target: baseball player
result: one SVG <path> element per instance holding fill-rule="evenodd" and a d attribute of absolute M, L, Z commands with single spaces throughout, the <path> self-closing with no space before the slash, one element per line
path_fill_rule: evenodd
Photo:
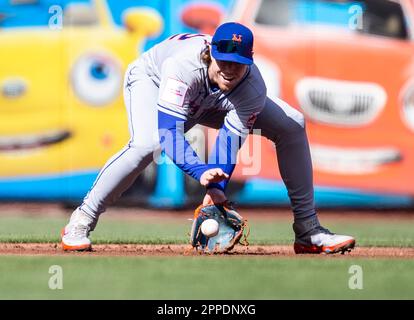
<path fill-rule="evenodd" d="M 116 154 L 106 163 L 82 203 L 73 213 L 62 233 L 62 245 L 64 250 L 91 250 L 89 233 L 94 230 L 100 215 L 130 187 L 137 177 L 153 160 L 153 153 L 162 150 L 182 170 L 207 188 L 203 204 L 224 203 L 227 199 L 225 194 L 226 186 L 235 167 L 237 153 L 249 133 L 258 132 L 275 143 L 280 173 L 287 188 L 294 216 L 293 229 L 295 233 L 294 249 L 296 253 L 340 252 L 354 247 L 355 239 L 349 236 L 334 234 L 320 225 L 315 209 L 311 158 L 303 115 L 280 99 L 273 101 L 266 96 L 266 86 L 257 67 L 253 61 L 253 33 L 240 23 L 228 22 L 218 27 L 213 37 L 202 34 L 181 34 L 173 36 L 150 49 L 129 65 L 125 75 L 124 88 L 124 98 L 127 111 L 131 138 L 125 147 Z M 199 158 L 184 137 L 184 133 L 197 124 L 219 129 L 215 145 L 206 163 Z"/>

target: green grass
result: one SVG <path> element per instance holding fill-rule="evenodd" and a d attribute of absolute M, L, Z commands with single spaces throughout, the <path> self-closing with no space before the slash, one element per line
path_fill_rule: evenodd
<path fill-rule="evenodd" d="M 197 257 L 133 257 L 121 258 L 72 256 L 64 257 L 21 257 L 8 256 L 0 258 L 0 299 L 182 299 L 342 299 L 414 299 L 413 260 L 353 259 L 345 259 L 322 256 L 315 258 L 290 258 L 218 257 L 205 256 Z M 63 267 L 63 290 L 51 290 L 48 285 L 51 275 L 48 269 L 54 264 Z M 351 290 L 348 285 L 351 275 L 348 269 L 353 265 L 359 265 L 362 269 L 362 289 Z"/>
<path fill-rule="evenodd" d="M 103 216 L 95 231 L 90 235 L 94 243 L 133 243 L 152 244 L 167 243 L 176 244 L 188 242 L 188 235 L 192 223 L 184 217 L 179 219 L 167 219 L 163 221 L 158 219 L 151 223 L 146 220 L 116 220 L 109 217 Z M 374 223 L 368 221 L 340 222 L 325 218 L 322 223 L 332 231 L 355 236 L 360 246 L 383 246 L 414 247 L 414 223 L 406 221 L 386 221 L 382 220 Z M 0 217 L 0 242 L 58 242 L 60 230 L 67 222 L 67 218 L 47 217 Z M 290 221 L 282 220 L 266 220 L 250 218 L 251 233 L 249 239 L 251 244 L 291 244 L 294 237 Z"/>
<path fill-rule="evenodd" d="M 414 299 L 414 260 L 394 259 L 355 258 L 351 256 L 278 257 L 236 256 L 130 257 L 105 257 L 69 254 L 64 256 L 0 256 L 0 299 L 250 299 Z M 187 243 L 191 222 L 185 217 L 174 219 L 155 219 L 151 222 L 147 219 L 118 220 L 104 215 L 92 237 L 93 243 Z M 324 225 L 334 231 L 354 235 L 361 246 L 389 246 L 414 247 L 413 223 L 409 221 L 381 220 L 375 223 L 364 221 L 336 221 L 328 217 L 323 219 Z M 0 220 L 0 242 L 58 242 L 60 229 L 68 222 L 66 217 L 24 217 L 2 216 Z M 285 219 L 267 220 L 250 218 L 251 231 L 250 242 L 254 244 L 291 244 L 293 240 L 292 222 Z M 63 267 L 63 290 L 52 290 L 48 288 L 49 269 L 53 264 Z M 352 290 L 347 286 L 351 275 L 348 271 L 352 265 L 362 266 L 363 274 L 363 290 Z"/>

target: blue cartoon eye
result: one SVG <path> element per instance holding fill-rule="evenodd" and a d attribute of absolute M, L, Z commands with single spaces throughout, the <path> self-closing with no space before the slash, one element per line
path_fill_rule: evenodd
<path fill-rule="evenodd" d="M 113 57 L 106 54 L 100 53 L 98 54 L 89 54 L 80 57 L 74 65 L 71 74 L 71 80 L 74 91 L 78 97 L 86 103 L 92 106 L 104 106 L 109 104 L 115 100 L 120 95 L 122 83 L 122 75 L 120 65 Z"/>
<path fill-rule="evenodd" d="M 91 65 L 90 69 L 90 73 L 92 77 L 98 80 L 102 80 L 106 79 L 109 75 L 109 71 L 107 66 L 103 63 L 99 62 L 95 62 Z"/>

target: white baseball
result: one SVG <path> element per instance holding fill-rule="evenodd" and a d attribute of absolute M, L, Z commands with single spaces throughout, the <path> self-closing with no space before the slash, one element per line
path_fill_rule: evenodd
<path fill-rule="evenodd" d="M 213 219 L 206 219 L 201 225 L 201 231 L 205 236 L 210 238 L 215 236 L 218 234 L 219 230 L 219 225 L 217 221 Z"/>

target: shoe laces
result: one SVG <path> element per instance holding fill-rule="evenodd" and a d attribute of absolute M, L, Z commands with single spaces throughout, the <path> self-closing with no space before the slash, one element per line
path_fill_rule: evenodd
<path fill-rule="evenodd" d="M 334 233 L 333 233 L 328 229 L 321 226 L 319 226 L 314 230 L 317 230 L 313 233 L 318 234 L 316 233 L 321 233 L 329 235 L 334 235 Z"/>
<path fill-rule="evenodd" d="M 78 224 L 76 225 L 72 225 L 69 229 L 69 235 L 70 237 L 79 238 L 88 237 L 90 229 L 90 227 L 82 224 Z"/>

